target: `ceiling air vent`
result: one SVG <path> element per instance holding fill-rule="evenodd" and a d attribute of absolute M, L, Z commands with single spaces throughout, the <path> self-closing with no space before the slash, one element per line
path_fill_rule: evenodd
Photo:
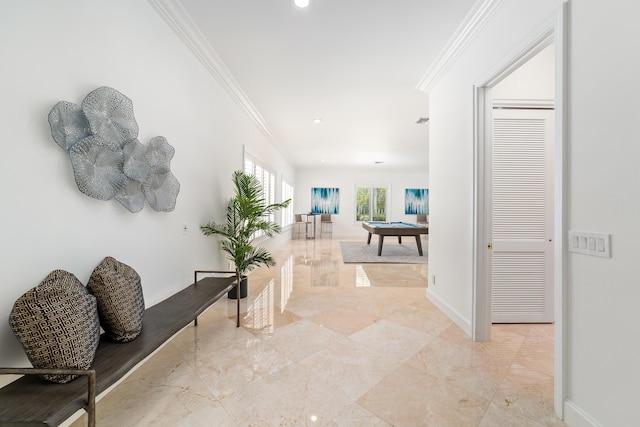
<path fill-rule="evenodd" d="M 416 122 L 416 124 L 424 124 L 428 122 L 429 120 L 428 116 L 427 118 L 421 117 L 423 118 L 419 118 Z"/>

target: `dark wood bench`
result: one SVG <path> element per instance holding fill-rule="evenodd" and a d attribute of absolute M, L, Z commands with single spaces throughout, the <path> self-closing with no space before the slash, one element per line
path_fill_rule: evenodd
<path fill-rule="evenodd" d="M 194 273 L 194 284 L 144 311 L 142 333 L 133 341 L 126 343 L 116 343 L 102 336 L 92 365 L 89 370 L 55 370 L 27 368 L 0 368 L 0 374 L 18 374 L 24 376 L 0 389 L 0 427 L 12 425 L 29 426 L 58 426 L 82 408 L 88 412 L 88 427 L 95 427 L 95 402 L 97 397 L 104 393 L 177 333 L 193 321 L 197 327 L 197 316 L 223 296 L 236 285 L 235 277 L 208 277 L 198 280 L 198 273 L 218 273 L 233 274 L 233 272 L 209 271 L 199 270 Z M 36 376 L 44 373 L 53 373 L 81 375 L 82 376 L 66 384 L 58 384 L 46 381 Z"/>

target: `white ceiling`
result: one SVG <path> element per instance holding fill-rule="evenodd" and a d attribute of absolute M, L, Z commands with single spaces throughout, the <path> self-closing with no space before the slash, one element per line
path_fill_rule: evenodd
<path fill-rule="evenodd" d="M 415 88 L 474 5 L 475 0 L 313 0 L 307 9 L 299 9 L 293 5 L 293 0 L 180 0 L 184 11 L 215 52 L 260 118 L 271 139 L 295 168 L 326 167 L 354 167 L 401 168 L 407 170 L 426 170 L 428 163 L 428 124 L 415 124 L 420 117 L 429 117 L 428 96 Z M 322 118 L 322 124 L 313 123 L 313 118 Z"/>

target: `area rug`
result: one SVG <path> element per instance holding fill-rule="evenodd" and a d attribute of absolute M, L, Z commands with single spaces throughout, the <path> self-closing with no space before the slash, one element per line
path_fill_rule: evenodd
<path fill-rule="evenodd" d="M 381 256 L 377 256 L 377 249 L 378 245 L 377 240 L 368 245 L 366 241 L 360 242 L 340 242 L 340 246 L 343 260 L 344 263 L 393 263 L 416 264 L 427 264 L 428 260 L 426 246 L 423 242 L 423 256 L 419 256 L 415 240 L 404 239 L 402 244 L 399 245 L 396 238 L 387 238 L 384 243 Z"/>

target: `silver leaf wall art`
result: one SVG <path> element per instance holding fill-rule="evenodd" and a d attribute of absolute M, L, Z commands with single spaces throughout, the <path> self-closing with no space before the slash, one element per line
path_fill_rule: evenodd
<path fill-rule="evenodd" d="M 146 146 L 137 139 L 139 130 L 134 114 L 132 101 L 121 93 L 111 87 L 100 87 L 87 95 L 80 105 L 65 101 L 58 102 L 49 113 L 48 119 L 54 141 L 69 154 L 76 183 L 80 191 L 87 196 L 102 200 L 110 200 L 114 198 L 132 213 L 140 212 L 143 208 L 145 199 L 155 211 L 169 212 L 174 210 L 180 188 L 180 184 L 170 170 L 170 162 L 176 152 L 163 136 L 154 137 Z"/>

